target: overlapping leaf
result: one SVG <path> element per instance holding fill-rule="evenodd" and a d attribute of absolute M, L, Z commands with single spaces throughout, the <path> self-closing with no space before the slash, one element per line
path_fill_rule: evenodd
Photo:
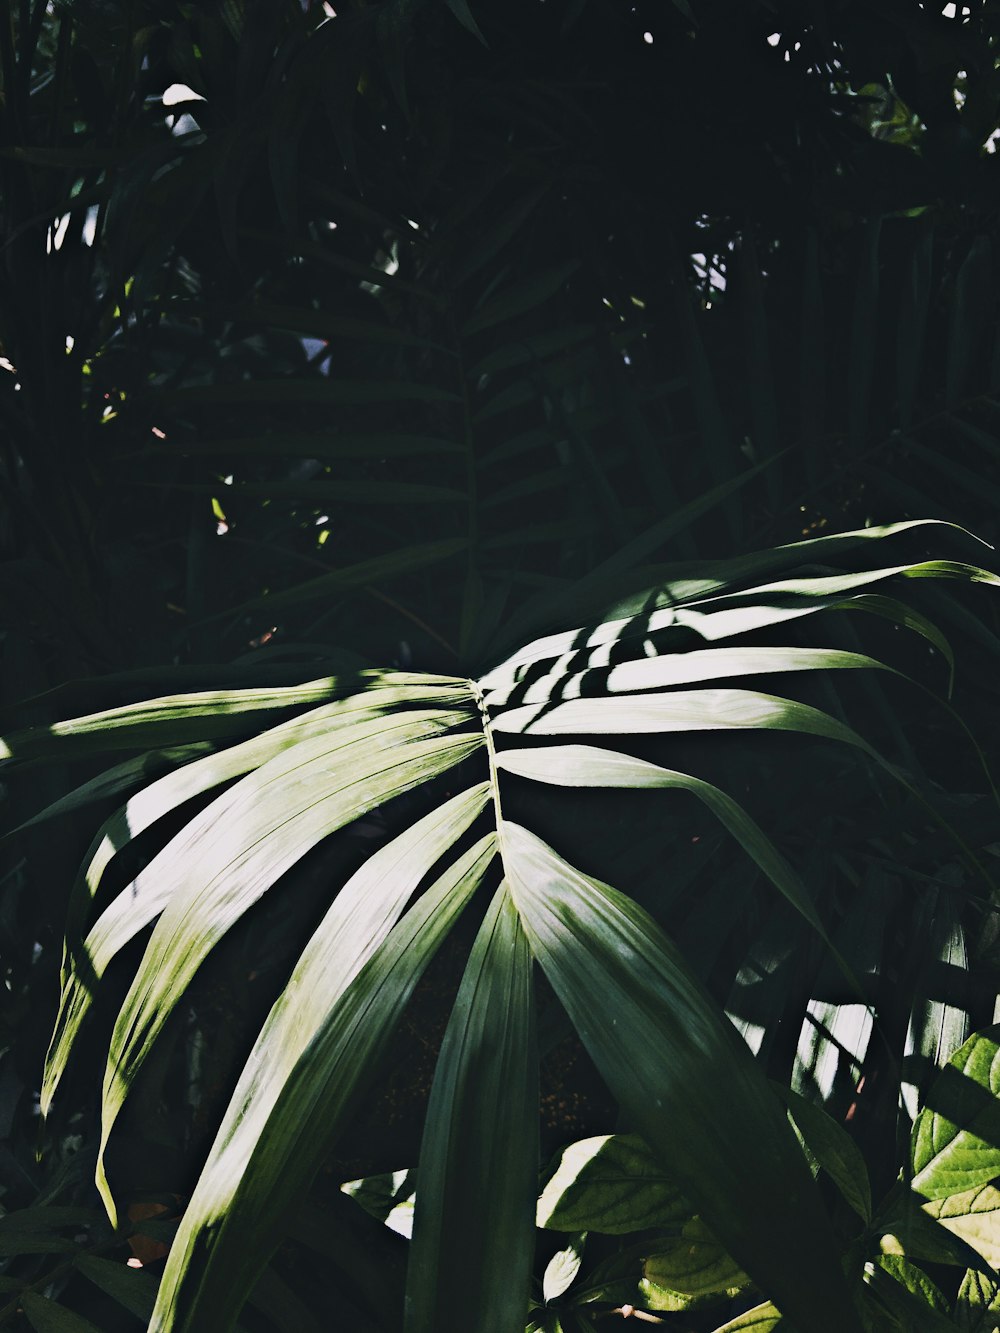
<path fill-rule="evenodd" d="M 819 1198 L 783 1113 L 748 1051 L 690 975 L 672 944 L 633 902 L 581 874 L 525 828 L 508 823 L 503 827 L 501 847 L 512 892 L 534 953 L 602 1075 L 632 1121 L 726 1248 L 769 1291 L 788 1316 L 820 1331 L 858 1327 L 837 1263 L 831 1261 L 836 1251 Z M 812 1293 L 825 1292 L 824 1308 L 817 1309 Z"/>
<path fill-rule="evenodd" d="M 244 1290 L 262 1255 L 275 1243 L 283 1212 L 310 1180 L 374 1073 L 379 1057 L 410 994 L 443 938 L 481 881 L 495 854 L 495 838 L 489 834 L 458 859 L 392 931 L 392 922 L 413 885 L 452 839 L 446 834 L 442 842 L 426 825 L 384 848 L 377 868 L 370 863 L 355 877 L 354 892 L 339 896 L 302 956 L 288 987 L 273 1009 L 238 1084 L 171 1251 L 149 1333 L 201 1329 L 207 1322 L 224 1333 L 239 1314 L 232 1293 Z M 407 881 L 396 869 L 431 832 L 414 880 Z M 376 904 L 359 926 L 351 911 L 372 891 Z"/>
<path fill-rule="evenodd" d="M 453 767 L 482 743 L 479 735 L 439 735 L 468 716 L 460 711 L 412 710 L 303 741 L 285 756 L 281 754 L 246 779 L 225 812 L 232 836 L 222 839 L 214 831 L 217 814 L 196 832 L 197 861 L 192 864 L 188 847 L 184 848 L 174 889 L 155 928 L 115 1026 L 105 1077 L 102 1110 L 102 1153 L 127 1092 L 164 1023 L 211 949 L 270 885 L 318 841 L 369 810 Z M 98 1179 L 111 1212 L 112 1200 L 99 1169 Z"/>

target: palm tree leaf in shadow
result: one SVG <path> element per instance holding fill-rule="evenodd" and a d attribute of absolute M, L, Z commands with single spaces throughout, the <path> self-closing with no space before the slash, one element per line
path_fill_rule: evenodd
<path fill-rule="evenodd" d="M 532 954 L 508 887 L 501 884 L 487 913 L 472 951 L 442 1047 L 430 1099 L 420 1156 L 421 1184 L 417 1199 L 408 1275 L 406 1328 L 465 1330 L 470 1309 L 478 1309 L 477 1326 L 495 1333 L 519 1327 L 528 1306 L 537 1186 L 538 1140 L 538 1081 L 532 986 Z M 488 1226 L 470 1226 L 468 1221 L 487 1206 L 490 1214 Z"/>
<path fill-rule="evenodd" d="M 688 970 L 674 947 L 644 911 L 612 889 L 582 875 L 528 830 L 508 822 L 502 828 L 501 847 L 511 889 L 533 952 L 605 1080 L 629 1118 L 729 1252 L 768 1288 L 790 1317 L 816 1329 L 855 1329 L 859 1324 L 840 1274 L 829 1271 L 834 1244 L 829 1236 L 829 1224 L 785 1116 L 748 1050 Z M 780 1235 L 784 1261 L 776 1266 L 774 1251 L 760 1242 L 765 1225 L 772 1239 Z M 825 1292 L 825 1312 L 815 1307 L 815 1291 Z"/>

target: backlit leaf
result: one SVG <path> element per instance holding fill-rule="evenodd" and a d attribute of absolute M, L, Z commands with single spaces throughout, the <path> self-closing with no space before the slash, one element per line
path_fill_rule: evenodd
<path fill-rule="evenodd" d="M 605 1234 L 621 1234 L 656 1227 L 678 1226 L 691 1217 L 693 1209 L 667 1175 L 645 1142 L 635 1135 L 605 1135 L 577 1141 L 561 1151 L 557 1167 L 538 1200 L 536 1222 L 539 1227 L 562 1231 L 592 1231 Z"/>

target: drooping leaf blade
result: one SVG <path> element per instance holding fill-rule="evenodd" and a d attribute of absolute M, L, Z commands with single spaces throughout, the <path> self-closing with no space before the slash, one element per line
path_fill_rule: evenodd
<path fill-rule="evenodd" d="M 495 855 L 495 835 L 490 834 L 461 856 L 422 897 L 381 943 L 375 938 L 370 956 L 344 988 L 336 964 L 352 969 L 354 937 L 341 912 L 322 923 L 297 965 L 292 981 L 270 1015 L 233 1096 L 168 1258 L 148 1333 L 196 1333 L 207 1326 L 227 1333 L 239 1312 L 234 1293 L 244 1292 L 262 1254 L 275 1244 L 279 1221 L 313 1176 L 368 1085 L 405 1004 L 434 953 L 481 882 Z"/>
<path fill-rule="evenodd" d="M 790 1318 L 820 1333 L 859 1329 L 846 1289 L 830 1227 L 802 1154 L 779 1105 L 743 1043 L 687 969 L 674 946 L 637 904 L 578 872 L 528 830 L 505 821 L 501 831 L 501 851 L 515 901 L 534 953 L 603 1077 L 627 1115 L 727 1249 Z"/>
<path fill-rule="evenodd" d="M 467 687 L 438 689 L 400 685 L 335 701 L 262 733 L 253 739 L 193 763 L 154 782 L 105 823 L 95 839 L 71 894 L 61 1000 L 43 1079 L 41 1102 L 43 1114 L 48 1112 L 77 1035 L 91 1007 L 100 978 L 125 944 L 158 916 L 201 855 L 200 844 L 214 843 L 220 822 L 243 821 L 254 808 L 263 782 L 266 787 L 274 770 L 229 790 L 186 826 L 110 904 L 81 941 L 84 917 L 111 860 L 134 838 L 184 802 L 223 783 L 258 770 L 303 741 L 325 735 L 334 754 L 350 728 L 375 722 L 382 713 L 406 703 L 457 702 L 468 695 Z"/>
<path fill-rule="evenodd" d="M 598 787 L 640 789 L 677 789 L 691 792 L 709 808 L 798 912 L 825 938 L 826 931 L 806 890 L 792 868 L 741 806 L 724 792 L 704 780 L 617 752 L 584 745 L 568 745 L 526 750 L 501 750 L 496 757 L 497 767 L 532 780 L 573 787 Z"/>
<path fill-rule="evenodd" d="M 97 1180 L 112 1218 L 115 1210 L 103 1171 L 103 1154 L 115 1121 L 138 1072 L 169 1015 L 211 949 L 283 872 L 321 839 L 371 809 L 453 767 L 482 743 L 481 734 L 439 735 L 465 716 L 443 710 L 399 714 L 335 733 L 334 740 L 320 736 L 275 759 L 237 787 L 244 806 L 242 838 L 228 842 L 206 827 L 197 861 L 185 845 L 177 854 L 177 887 L 154 930 L 116 1022 L 109 1051 L 102 1100 L 102 1135 Z M 227 813 L 237 830 L 242 826 L 237 811 L 231 808 Z"/>
<path fill-rule="evenodd" d="M 527 1309 L 534 1244 L 533 1220 L 538 1163 L 538 1084 L 530 951 L 506 885 L 499 887 L 476 940 L 444 1039 L 431 1093 L 420 1154 L 420 1173 L 407 1284 L 406 1328 L 416 1332 L 430 1328 L 465 1333 L 469 1310 L 478 1310 L 477 1325 L 486 1333 L 504 1333 L 518 1326 Z"/>

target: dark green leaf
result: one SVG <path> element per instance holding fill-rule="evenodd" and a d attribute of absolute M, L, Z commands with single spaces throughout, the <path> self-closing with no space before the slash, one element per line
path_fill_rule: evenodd
<path fill-rule="evenodd" d="M 75 1267 L 98 1287 L 146 1323 L 151 1315 L 156 1297 L 157 1283 L 153 1276 L 130 1267 L 124 1262 L 116 1262 L 94 1256 L 85 1255 L 76 1260 Z"/>
<path fill-rule="evenodd" d="M 464 1333 L 472 1309 L 482 1333 L 504 1333 L 517 1327 L 527 1309 L 534 1244 L 533 1221 L 537 1175 L 538 1085 L 530 951 L 506 886 L 499 887 L 477 937 L 444 1039 L 431 1093 L 420 1154 L 421 1181 L 417 1196 L 407 1287 L 406 1329 Z"/>
<path fill-rule="evenodd" d="M 652 1228 L 678 1227 L 692 1216 L 693 1209 L 666 1174 L 661 1163 L 644 1141 L 635 1135 L 603 1135 L 579 1141 L 562 1150 L 556 1168 L 538 1200 L 536 1222 L 539 1227 L 568 1232 L 589 1231 L 614 1235 Z"/>
<path fill-rule="evenodd" d="M 20 1298 L 20 1304 L 29 1323 L 36 1333 L 100 1333 L 99 1329 L 87 1319 L 70 1311 L 56 1302 L 30 1291 L 25 1291 Z"/>
<path fill-rule="evenodd" d="M 629 1118 L 729 1252 L 793 1319 L 818 1333 L 859 1328 L 842 1276 L 835 1244 L 810 1174 L 785 1116 L 744 1044 L 689 972 L 675 947 L 636 904 L 575 870 L 526 829 L 506 823 L 501 830 L 501 848 L 512 892 L 534 953 L 602 1075 Z"/>
<path fill-rule="evenodd" d="M 863 1154 L 848 1133 L 820 1107 L 790 1089 L 778 1088 L 779 1095 L 787 1104 L 795 1126 L 807 1151 L 827 1173 L 851 1208 L 867 1223 L 871 1218 L 871 1194 L 868 1173 Z"/>

